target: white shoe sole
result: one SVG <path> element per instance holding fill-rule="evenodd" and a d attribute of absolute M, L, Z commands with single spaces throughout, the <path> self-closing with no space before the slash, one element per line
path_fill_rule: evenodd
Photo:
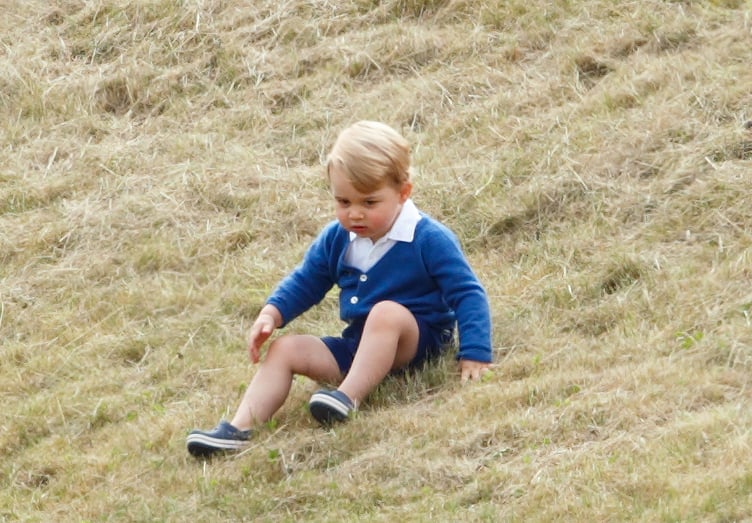
<path fill-rule="evenodd" d="M 249 442 L 240 440 L 228 440 L 215 438 L 204 434 L 191 434 L 186 438 L 186 442 L 189 452 L 192 454 L 196 453 L 201 454 L 211 453 L 212 451 L 235 450 L 240 450 L 248 446 Z"/>
<path fill-rule="evenodd" d="M 334 420 L 341 421 L 348 418 L 352 409 L 338 400 L 326 394 L 317 394 L 312 396 L 309 402 L 309 409 L 314 418 L 321 423 L 329 423 Z"/>

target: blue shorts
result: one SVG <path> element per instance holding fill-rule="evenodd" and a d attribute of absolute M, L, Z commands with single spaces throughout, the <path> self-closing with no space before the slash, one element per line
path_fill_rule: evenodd
<path fill-rule="evenodd" d="M 418 367 L 427 361 L 441 354 L 453 340 L 454 333 L 452 328 L 440 329 L 433 328 L 424 321 L 415 317 L 419 330 L 419 340 L 416 354 L 409 364 L 408 368 Z M 360 322 L 348 325 L 340 337 L 326 336 L 321 339 L 335 358 L 342 374 L 346 374 L 350 369 L 362 335 L 364 323 Z"/>

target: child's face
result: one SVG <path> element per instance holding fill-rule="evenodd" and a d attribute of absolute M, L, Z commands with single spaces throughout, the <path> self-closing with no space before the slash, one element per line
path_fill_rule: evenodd
<path fill-rule="evenodd" d="M 371 192 L 363 193 L 356 190 L 346 176 L 338 166 L 332 166 L 329 174 L 331 190 L 336 202 L 336 216 L 341 225 L 347 230 L 374 242 L 381 238 L 390 230 L 400 211 L 404 202 L 409 198 L 412 187 L 411 182 L 405 182 L 400 189 L 387 184 Z"/>

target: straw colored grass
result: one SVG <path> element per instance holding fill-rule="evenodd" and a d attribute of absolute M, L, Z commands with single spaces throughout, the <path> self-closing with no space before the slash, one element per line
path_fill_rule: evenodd
<path fill-rule="evenodd" d="M 2 394 L 0 519 L 32 521 L 740 521 L 752 518 L 750 379 L 752 368 L 752 232 L 750 228 L 752 148 L 752 4 L 746 0 L 681 2 L 541 1 L 202 1 L 5 1 L 0 22 L 0 388 Z M 491 298 L 496 365 L 484 381 L 461 386 L 451 356 L 420 372 L 386 380 L 348 425 L 324 432 L 310 420 L 305 403 L 317 384 L 298 378 L 286 405 L 240 456 L 203 463 L 186 455 L 183 438 L 193 426 L 207 427 L 232 412 L 254 370 L 245 353 L 246 332 L 270 290 L 299 260 L 309 242 L 333 212 L 321 165 L 339 129 L 358 119 L 379 119 L 399 129 L 413 144 L 417 204 L 455 230 Z M 340 329 L 334 295 L 288 327 L 288 331 L 333 334 Z"/>

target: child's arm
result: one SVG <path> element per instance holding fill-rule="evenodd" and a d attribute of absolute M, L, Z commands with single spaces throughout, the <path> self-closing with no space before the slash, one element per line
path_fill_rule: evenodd
<path fill-rule="evenodd" d="M 276 327 L 283 327 L 295 318 L 322 300 L 335 283 L 334 279 L 333 270 L 340 255 L 340 249 L 344 249 L 349 239 L 347 231 L 337 227 L 337 221 L 329 223 L 309 247 L 302 262 L 280 282 L 267 300 L 267 304 L 273 304 L 279 313 L 282 320 Z M 342 244 L 337 247 L 336 242 Z"/>
<path fill-rule="evenodd" d="M 269 337 L 274 330 L 282 324 L 282 316 L 279 310 L 273 305 L 268 304 L 263 307 L 253 325 L 250 332 L 248 348 L 250 358 L 253 363 L 258 363 L 260 360 L 260 350 L 262 345 Z"/>
<path fill-rule="evenodd" d="M 447 228 L 439 224 L 433 231 L 428 230 L 422 245 L 424 262 L 429 273 L 440 288 L 446 302 L 455 313 L 459 335 L 459 349 L 458 354 L 463 378 L 479 376 L 484 368 L 492 362 L 491 318 L 488 297 L 485 290 L 470 266 L 455 235 Z"/>
<path fill-rule="evenodd" d="M 441 289 L 445 300 L 455 313 L 459 335 L 458 339 L 459 343 L 458 360 L 479 363 L 492 363 L 491 318 L 487 294 L 465 259 L 459 248 L 453 248 L 448 242 L 442 252 L 433 253 L 433 276 Z"/>

